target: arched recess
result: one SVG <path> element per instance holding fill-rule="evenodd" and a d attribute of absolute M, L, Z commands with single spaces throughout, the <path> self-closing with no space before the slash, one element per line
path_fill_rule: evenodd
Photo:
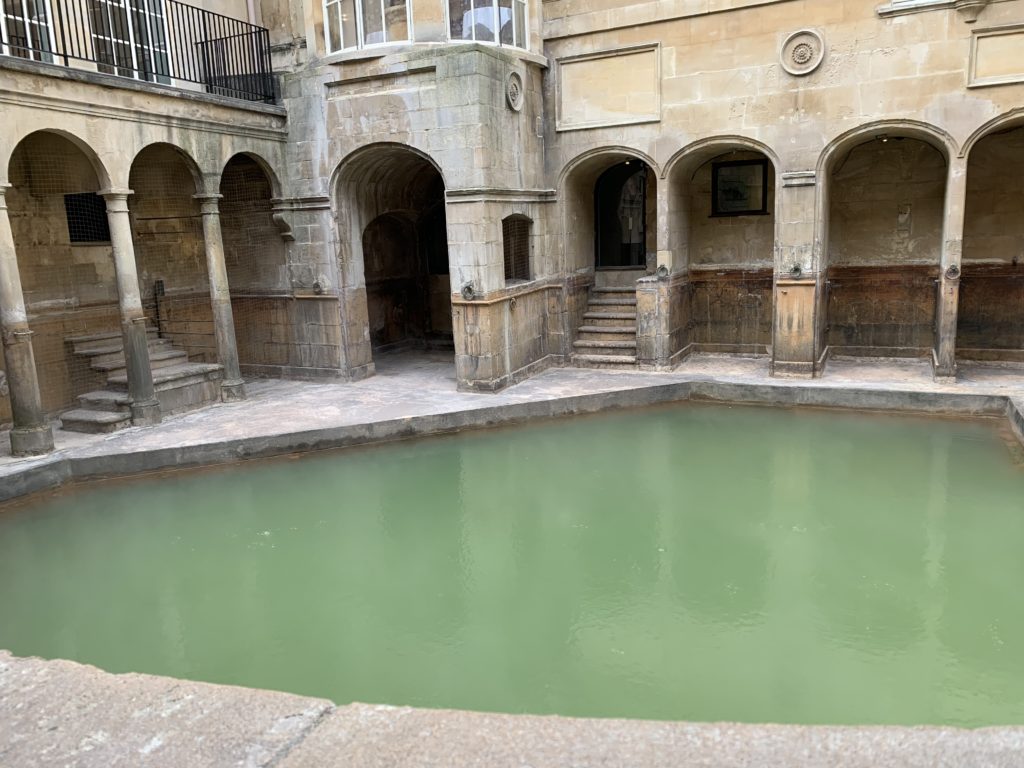
<path fill-rule="evenodd" d="M 627 285 L 648 272 L 657 249 L 657 167 L 649 157 L 635 150 L 619 147 L 591 150 L 572 161 L 563 172 L 561 185 L 564 204 L 563 229 L 566 270 L 572 272 L 595 270 L 597 286 Z"/>
<path fill-rule="evenodd" d="M 667 167 L 667 229 L 675 270 L 687 272 L 687 283 L 677 301 L 682 302 L 687 331 L 686 343 L 693 352 L 767 355 L 773 339 L 773 285 L 776 226 L 777 171 L 773 153 L 758 143 L 733 136 L 701 141 L 677 155 Z"/>
<path fill-rule="evenodd" d="M 328 324 L 315 322 L 318 318 L 308 316 L 318 308 L 293 300 L 287 260 L 287 247 L 274 220 L 273 204 L 277 184 L 266 163 L 259 156 L 241 152 L 232 157 L 224 167 L 220 183 L 220 218 L 239 360 L 244 375 L 281 375 L 290 367 L 333 367 L 338 367 L 334 359 L 311 360 L 310 348 L 330 347 L 330 343 L 318 336 Z"/>
<path fill-rule="evenodd" d="M 1024 182 L 1024 115 L 1017 120 L 1001 124 L 972 144 L 968 157 L 967 186 L 957 334 L 957 359 L 1024 362 Z"/>
<path fill-rule="evenodd" d="M 191 362 L 216 363 L 218 359 L 200 206 L 196 198 L 200 175 L 195 162 L 179 148 L 168 144 L 159 143 L 146 146 L 135 158 L 130 169 L 129 183 L 133 193 L 128 199 L 132 223 L 134 246 L 143 305 L 159 337 L 169 342 L 174 348 L 186 351 Z M 155 367 L 161 356 L 151 351 Z"/>
<path fill-rule="evenodd" d="M 826 275 L 823 311 L 822 341 L 832 355 L 887 357 L 931 357 L 936 343 L 937 289 L 942 253 L 942 234 L 951 140 L 935 128 L 913 123 L 886 123 L 863 127 L 835 141 L 823 155 L 819 170 L 825 189 L 821 199 L 822 242 L 826 243 L 820 266 Z"/>
<path fill-rule="evenodd" d="M 91 355 L 82 354 L 83 349 L 104 345 L 120 349 L 120 321 L 116 277 L 104 198 L 97 193 L 106 185 L 107 173 L 91 149 L 63 132 L 45 130 L 27 135 L 14 149 L 7 172 L 10 186 L 6 197 L 29 324 L 33 333 L 32 342 L 44 411 L 53 414 L 76 406 L 78 396 L 105 385 L 105 374 L 91 367 Z M 6 399 L 0 399 L 0 422 L 9 421 L 10 415 Z"/>
<path fill-rule="evenodd" d="M 339 227 L 339 245 L 349 326 L 350 367 L 368 363 L 376 352 L 411 348 L 453 350 L 450 271 L 445 206 L 445 181 L 437 165 L 426 154 L 405 145 L 385 143 L 362 147 L 341 162 L 334 180 L 334 204 Z"/>

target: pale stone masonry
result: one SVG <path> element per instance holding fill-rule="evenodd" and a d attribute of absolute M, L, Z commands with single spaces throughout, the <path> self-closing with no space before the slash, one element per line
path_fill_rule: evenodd
<path fill-rule="evenodd" d="M 955 382 L 959 365 L 972 361 L 1024 363 L 1024 40 L 1024 0 L 539 0 L 500 2 L 469 12 L 456 0 L 236 0 L 205 7 L 269 28 L 278 104 L 227 98 L 224 83 L 117 76 L 110 68 L 16 48 L 16 20 L 5 16 L 0 65 L 0 186 L 0 292 L 8 395 L 0 396 L 0 423 L 13 423 L 14 452 L 29 456 L 52 448 L 46 417 L 72 412 L 66 427 L 106 429 L 204 404 L 216 388 L 223 399 L 243 398 L 245 376 L 358 379 L 374 374 L 374 355 L 402 345 L 451 350 L 460 389 L 494 392 L 555 365 L 669 370 L 691 355 L 710 352 L 765 357 L 776 376 L 827 376 L 831 356 L 925 358 L 939 379 Z M 525 220 L 526 278 L 509 273 L 508 217 Z M 106 199 L 105 224 L 88 199 L 97 193 Z"/>

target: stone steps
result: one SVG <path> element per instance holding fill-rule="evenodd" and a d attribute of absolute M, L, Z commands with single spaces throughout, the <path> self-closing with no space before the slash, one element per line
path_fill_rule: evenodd
<path fill-rule="evenodd" d="M 636 368 L 636 356 L 630 356 L 608 355 L 588 354 L 573 354 L 572 361 L 575 367 L 588 368 L 632 370 Z"/>
<path fill-rule="evenodd" d="M 64 430 L 91 433 L 108 433 L 131 425 L 131 399 L 128 392 L 128 377 L 121 334 L 112 331 L 66 339 L 78 357 L 86 359 L 91 369 L 105 378 L 107 388 L 86 393 L 78 397 L 78 407 L 63 414 L 61 419 Z M 175 348 L 169 340 L 158 338 L 155 329 L 147 329 L 147 343 L 156 396 L 162 415 L 173 415 L 219 401 L 221 394 L 222 366 L 189 362 L 187 351 Z"/>
<path fill-rule="evenodd" d="M 155 347 L 151 346 L 149 356 L 151 369 L 155 370 L 159 368 L 167 367 L 188 362 L 188 354 L 182 350 L 175 349 L 168 345 L 164 347 Z M 117 355 L 113 355 L 103 362 L 94 360 L 90 366 L 95 370 L 108 374 L 125 370 L 126 363 L 123 352 Z"/>
<path fill-rule="evenodd" d="M 573 344 L 572 364 L 577 367 L 612 369 L 636 369 L 637 302 L 635 289 L 631 287 L 592 288 L 583 324 L 578 328 L 577 337 Z"/>
<path fill-rule="evenodd" d="M 131 413 L 116 412 L 88 409 L 76 409 L 64 413 L 60 416 L 63 430 L 83 433 L 94 434 L 111 433 L 127 427 L 131 425 Z"/>

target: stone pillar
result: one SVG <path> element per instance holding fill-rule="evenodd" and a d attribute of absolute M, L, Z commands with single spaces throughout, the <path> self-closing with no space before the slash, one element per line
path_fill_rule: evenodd
<path fill-rule="evenodd" d="M 820 373 L 823 362 L 819 329 L 820 315 L 820 301 L 824 291 L 823 254 L 815 251 L 816 233 L 822 224 L 817 218 L 819 206 L 817 176 L 813 171 L 782 172 L 777 188 L 774 298 L 772 354 L 770 368 L 772 376 L 810 377 Z"/>
<path fill-rule="evenodd" d="M 13 428 L 10 434 L 11 452 L 16 457 L 46 454 L 54 449 L 53 434 L 43 412 L 31 339 L 32 333 L 28 324 L 14 242 L 6 205 L 5 194 L 10 185 L 0 184 L 0 332 L 2 336 L 7 379 L 13 414 Z"/>
<path fill-rule="evenodd" d="M 205 247 L 214 320 L 214 328 L 219 360 L 224 369 L 224 379 L 222 383 L 222 401 L 227 402 L 245 400 L 244 382 L 241 377 L 229 287 L 225 261 L 218 200 L 223 196 L 219 194 L 196 194 L 195 198 L 201 205 Z"/>
<path fill-rule="evenodd" d="M 967 187 L 967 158 L 953 157 L 949 164 L 943 222 L 943 235 L 936 312 L 936 329 L 934 374 L 937 379 L 955 379 L 957 371 L 956 360 L 956 341 L 959 295 Z"/>
<path fill-rule="evenodd" d="M 146 321 L 142 306 L 127 200 L 132 191 L 111 189 L 100 192 L 106 201 L 109 227 L 118 286 L 124 352 L 131 405 L 132 422 L 136 425 L 149 425 L 159 423 L 161 419 L 160 405 L 156 398 L 149 356 Z"/>

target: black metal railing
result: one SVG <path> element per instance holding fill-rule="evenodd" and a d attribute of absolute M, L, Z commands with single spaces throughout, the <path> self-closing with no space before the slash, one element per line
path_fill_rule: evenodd
<path fill-rule="evenodd" d="M 4 0 L 0 5 L 0 54 L 78 68 L 92 68 L 82 64 L 91 64 L 100 72 L 186 88 L 191 84 L 199 85 L 207 92 L 250 101 L 274 102 L 276 97 L 272 70 L 268 29 L 173 0 Z"/>

